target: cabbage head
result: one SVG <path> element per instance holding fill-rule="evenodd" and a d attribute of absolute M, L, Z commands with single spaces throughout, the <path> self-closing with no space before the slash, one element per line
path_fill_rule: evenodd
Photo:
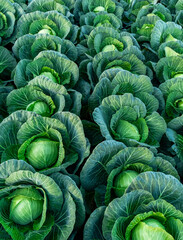
<path fill-rule="evenodd" d="M 65 39 L 60 39 L 62 38 L 53 35 L 45 34 L 37 34 L 33 35 L 31 34 L 27 34 L 23 36 L 18 38 L 15 42 L 12 49 L 15 56 L 19 59 L 28 59 L 32 60 L 33 59 L 42 51 L 48 50 L 52 50 L 66 55 L 70 60 L 75 61 L 77 58 L 77 50 L 74 44 L 70 41 Z"/>
<path fill-rule="evenodd" d="M 12 159 L 0 164 L 0 177 L 3 182 L 1 185 L 0 208 L 0 217 L 1 231 L 0 236 L 2 236 L 6 239 L 21 240 L 36 239 L 39 235 L 39 239 L 53 239 L 53 236 L 61 239 L 66 240 L 81 227 L 84 222 L 85 216 L 85 211 L 83 203 L 83 199 L 80 191 L 75 182 L 68 176 L 62 173 L 56 173 L 52 174 L 48 177 L 35 171 L 35 169 L 25 162 L 21 160 Z"/>
<path fill-rule="evenodd" d="M 33 60 L 24 59 L 20 61 L 19 62 L 16 67 L 14 73 L 13 71 L 13 76 L 15 84 L 18 88 L 22 87 L 28 84 L 28 82 L 37 76 L 44 76 L 48 78 L 53 82 L 61 85 L 65 85 L 66 88 L 72 88 L 77 82 L 79 78 L 79 69 L 76 63 L 72 61 L 66 56 L 65 55 L 55 51 L 51 50 L 41 51 Z"/>
<path fill-rule="evenodd" d="M 59 84 L 53 82 L 48 78 L 43 75 L 36 77 L 32 80 L 26 86 L 19 89 L 13 90 L 8 96 L 6 101 L 9 114 L 10 114 L 18 110 L 23 110 L 32 111 L 40 115 L 48 117 L 52 115 L 57 112 L 63 111 L 69 111 L 78 115 L 80 114 L 81 106 L 81 97 L 82 97 L 80 93 L 74 90 L 68 90 L 63 86 Z"/>

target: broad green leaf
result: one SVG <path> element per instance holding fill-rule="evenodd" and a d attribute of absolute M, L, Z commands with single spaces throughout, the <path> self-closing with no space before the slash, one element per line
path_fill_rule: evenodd
<path fill-rule="evenodd" d="M 94 240 L 92 239 L 104 240 L 104 238 L 102 232 L 102 222 L 105 209 L 105 207 L 103 206 L 101 207 L 96 209 L 90 216 L 87 222 L 86 223 L 84 230 L 84 234 L 83 239 L 86 240 Z"/>
<path fill-rule="evenodd" d="M 104 216 L 102 228 L 103 232 L 104 238 L 108 240 L 112 238 L 111 233 L 112 230 L 117 219 L 121 217 L 126 218 L 130 216 L 132 214 L 138 209 L 140 205 L 147 204 L 152 201 L 154 200 L 152 196 L 149 192 L 142 190 L 137 190 L 139 191 L 134 191 L 128 194 L 123 195 L 121 198 L 117 198 L 112 201 L 108 206 L 105 211 Z"/>
<path fill-rule="evenodd" d="M 79 189 L 74 181 L 69 177 L 59 173 L 55 173 L 51 175 L 51 176 L 62 190 L 65 191 L 69 192 L 76 206 L 76 219 L 75 228 L 79 228 L 83 225 L 85 218 L 85 209 L 82 195 Z"/>
<path fill-rule="evenodd" d="M 183 189 L 181 184 L 178 179 L 177 179 L 170 175 L 165 175 L 164 173 L 158 172 L 144 172 L 146 173 L 141 173 L 132 183 L 128 188 L 126 192 L 128 193 L 134 190 L 141 189 L 142 189 L 149 192 L 153 195 L 154 199 L 163 199 L 175 206 L 176 208 L 181 210 L 182 208 L 182 193 Z"/>
<path fill-rule="evenodd" d="M 106 165 L 112 158 L 114 156 L 119 152 L 125 147 L 122 143 L 111 140 L 109 141 L 105 141 L 99 144 L 94 150 L 86 162 L 81 172 L 80 176 L 82 185 L 86 190 L 90 191 L 97 187 L 100 182 L 100 185 L 106 183 L 107 177 L 108 175 L 106 169 Z"/>
<path fill-rule="evenodd" d="M 55 217 L 55 221 L 52 230 L 48 236 L 48 239 L 52 239 L 57 240 L 61 239 L 66 240 L 68 239 L 74 228 L 76 213 L 76 206 L 73 199 L 70 194 L 69 192 L 65 192 L 64 195 L 64 202 L 62 206 L 62 209 L 56 212 Z"/>

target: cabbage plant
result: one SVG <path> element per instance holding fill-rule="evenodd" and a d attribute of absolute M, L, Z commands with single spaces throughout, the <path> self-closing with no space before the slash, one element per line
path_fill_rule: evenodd
<path fill-rule="evenodd" d="M 19 61 L 13 74 L 15 85 L 19 88 L 24 86 L 28 84 L 28 82 L 34 78 L 34 77 L 42 75 L 48 78 L 53 82 L 61 85 L 65 85 L 66 88 L 71 88 L 75 85 L 78 80 L 79 76 L 79 70 L 77 65 L 66 56 L 65 55 L 55 51 L 51 50 L 41 51 L 33 60 L 24 59 L 20 61 Z"/>
<path fill-rule="evenodd" d="M 127 2 L 129 4 L 127 5 L 126 3 L 125 8 L 126 11 L 124 12 L 126 24 L 129 25 L 133 22 L 135 22 L 139 12 L 141 11 L 141 9 L 145 8 L 145 7 L 150 5 L 148 4 L 156 5 L 158 1 L 156 0 L 133 0 L 135 1 L 129 0 L 123 0 L 123 2 Z"/>
<path fill-rule="evenodd" d="M 102 135 L 108 140 L 114 139 L 122 142 L 128 146 L 140 146 L 138 145 L 147 146 L 151 146 L 158 147 L 161 139 L 166 130 L 166 125 L 165 121 L 158 113 L 154 111 L 149 115 L 147 115 L 147 109 L 144 103 L 138 98 L 129 93 L 125 93 L 124 95 L 112 95 L 108 97 L 104 98 L 100 106 L 94 110 L 93 115 L 94 121 L 99 125 Z"/>
<path fill-rule="evenodd" d="M 26 9 L 26 12 L 29 13 L 37 11 L 45 12 L 55 10 L 67 17 L 70 18 L 72 16 L 70 12 L 70 9 L 66 6 L 64 2 L 62 1 L 49 0 L 45 2 L 44 0 L 32 0 L 28 5 Z"/>
<path fill-rule="evenodd" d="M 131 26 L 131 31 L 136 34 L 137 39 L 141 42 L 146 41 L 150 41 L 152 31 L 157 21 L 159 20 L 166 21 L 164 22 L 172 21 L 172 16 L 169 10 L 164 6 L 160 3 L 156 4 L 152 4 L 152 3 L 142 7 L 138 13 L 135 23 L 134 22 Z"/>
<path fill-rule="evenodd" d="M 162 3 L 158 3 L 156 4 L 150 3 L 150 4 L 143 6 L 138 13 L 137 18 L 138 19 L 142 18 L 143 16 L 154 15 L 159 17 L 162 21 L 167 22 L 172 21 L 172 16 L 170 10 L 163 5 Z"/>
<path fill-rule="evenodd" d="M 183 76 L 183 58 L 180 56 L 171 56 L 169 57 L 165 57 L 160 59 L 157 64 L 155 68 L 156 73 L 157 77 L 160 82 L 164 82 L 170 79 L 175 78 L 182 78 Z"/>
<path fill-rule="evenodd" d="M 136 22 L 131 25 L 131 29 L 134 34 L 135 32 L 136 37 L 139 42 L 144 42 L 148 41 L 149 43 L 151 36 L 151 34 L 156 22 L 161 19 L 156 15 L 149 14 L 146 16 L 144 16 L 136 20 Z"/>
<path fill-rule="evenodd" d="M 56 83 L 52 82 L 51 80 L 44 76 L 38 76 L 29 82 L 26 86 L 19 89 L 12 90 L 8 96 L 6 101 L 9 114 L 18 110 L 23 110 L 32 111 L 40 115 L 48 117 L 52 115 L 57 112 L 64 111 L 69 111 L 78 115 L 80 114 L 81 106 L 81 99 L 82 97 L 80 93 L 74 90 L 69 90 L 67 91 L 65 87 Z"/>
<path fill-rule="evenodd" d="M 1 40 L 3 45 L 7 45 L 9 42 L 13 42 L 15 40 L 16 30 L 17 20 L 25 13 L 19 4 L 9 0 L 1 0 L 0 5 L 0 19 L 1 23 L 0 34 L 0 41 L 1 43 Z"/>
<path fill-rule="evenodd" d="M 15 240 L 52 239 L 54 238 L 66 240 L 75 235 L 77 229 L 81 227 L 85 218 L 85 211 L 83 203 L 83 199 L 80 191 L 75 182 L 69 177 L 62 173 L 54 173 L 49 177 L 35 171 L 30 165 L 23 161 L 13 159 L 0 164 L 0 177 L 1 181 L 0 200 L 0 223 L 2 227 L 0 235 L 4 239 L 9 239 L 8 236 Z"/>
<path fill-rule="evenodd" d="M 43 34 L 37 34 L 33 35 L 29 34 L 27 34 L 23 36 L 18 38 L 14 44 L 12 49 L 15 56 L 19 59 L 34 59 L 41 51 L 50 50 L 56 51 L 62 54 L 65 54 L 70 60 L 75 61 L 76 61 L 78 53 L 76 48 L 74 44 L 70 41 L 65 39 L 60 39 L 62 38 L 53 35 Z"/>
<path fill-rule="evenodd" d="M 175 41 L 171 41 L 165 42 L 161 44 L 158 50 L 158 56 L 160 59 L 165 57 L 178 56 L 182 56 L 183 54 L 183 42 L 179 40 Z"/>
<path fill-rule="evenodd" d="M 121 197 L 125 193 L 127 189 L 137 176 L 144 172 L 152 171 L 165 173 L 165 174 L 174 176 L 175 178 L 180 179 L 180 178 L 175 167 L 175 162 L 173 158 L 168 159 L 165 155 L 156 155 L 151 151 L 144 147 L 127 147 L 123 144 L 113 140 L 109 140 L 98 144 L 90 156 L 87 160 L 81 172 L 80 176 L 82 187 L 88 192 L 95 191 L 94 198 L 97 206 L 104 205 L 108 205 L 114 198 Z"/>
<path fill-rule="evenodd" d="M 111 69 L 123 69 L 139 75 L 148 75 L 152 80 L 153 76 L 153 73 L 151 69 L 142 62 L 146 60 L 140 49 L 139 45 L 133 36 L 129 33 L 123 32 L 119 37 L 118 33 L 111 28 L 109 33 L 107 32 L 107 28 L 100 27 L 95 30 L 93 30 L 88 38 L 88 43 L 85 39 L 77 46 L 79 53 L 78 52 L 80 63 L 80 74 L 81 78 L 90 82 L 92 89 L 96 85 L 101 74 L 105 71 Z M 119 42 L 115 37 L 109 39 L 108 36 L 113 34 L 120 38 Z M 90 44 L 90 48 L 88 50 L 88 44 Z M 88 59 L 85 59 L 87 55 Z"/>
<path fill-rule="evenodd" d="M 89 154 L 89 145 L 85 137 L 81 121 L 78 116 L 69 112 L 58 112 L 51 117 L 53 118 L 43 117 L 32 112 L 20 110 L 13 113 L 2 121 L 0 129 L 0 148 L 1 162 L 3 162 L 13 158 L 26 161 L 34 167 L 38 171 L 40 171 L 46 174 L 50 174 L 50 172 L 58 171 L 61 169 L 67 169 L 70 173 L 76 172 L 86 156 Z M 12 138 L 9 138 L 10 134 Z"/>
<path fill-rule="evenodd" d="M 120 20 L 117 16 L 112 13 L 102 12 L 94 13 L 96 12 L 90 12 L 83 15 L 81 15 L 80 20 L 81 31 L 80 38 L 82 39 L 89 35 L 91 31 L 95 29 L 95 27 L 108 27 L 116 29 L 121 29 L 122 25 L 121 21 Z"/>
<path fill-rule="evenodd" d="M 116 30 L 112 28 L 106 27 L 96 27 L 90 34 L 88 37 L 87 42 L 89 50 L 94 48 L 96 52 L 96 54 L 100 52 L 118 51 L 121 52 L 127 48 L 129 48 L 133 46 L 140 48 L 139 45 L 136 40 L 133 36 L 132 34 L 126 33 L 124 32 L 120 33 Z"/>
<path fill-rule="evenodd" d="M 158 21 L 157 21 L 154 28 L 153 29 L 150 42 L 153 49 L 157 51 L 161 44 L 165 42 L 167 42 L 181 40 L 183 39 L 183 31 L 181 26 L 173 22 L 165 22 L 161 20 L 160 20 Z"/>
<path fill-rule="evenodd" d="M 142 46 L 146 48 L 142 51 L 146 57 L 146 59 L 152 63 L 152 65 L 160 59 L 164 57 L 181 56 L 182 54 L 181 45 L 182 47 L 182 27 L 174 22 L 169 22 L 171 21 L 165 22 L 161 20 L 156 21 L 156 22 L 150 35 L 150 44 L 145 42 Z M 142 21 L 142 25 L 143 23 L 145 21 Z"/>
<path fill-rule="evenodd" d="M 164 109 L 164 101 L 163 96 L 161 92 L 158 88 L 153 87 L 150 78 L 144 75 L 137 75 L 121 69 L 115 74 L 114 75 L 113 71 L 109 70 L 103 73 L 100 77 L 99 81 L 95 87 L 94 90 L 89 99 L 89 105 L 90 109 L 94 110 L 94 108 L 99 106 L 104 98 L 111 95 L 122 95 L 126 93 L 132 93 L 133 95 L 134 96 L 139 98 L 146 105 L 147 113 L 149 114 L 160 109 L 160 111 Z M 108 77 L 109 72 L 111 75 Z M 112 75 L 113 72 L 114 76 L 110 76 Z"/>
<path fill-rule="evenodd" d="M 118 31 L 110 27 L 106 27 L 100 26 L 102 27 L 97 27 L 92 30 L 89 35 L 87 39 L 88 40 L 82 40 L 77 46 L 78 51 L 80 58 L 80 59 L 84 60 L 87 59 L 87 55 L 92 56 L 94 57 L 97 53 L 102 52 L 117 51 L 122 52 L 124 48 L 124 40 Z M 83 55 L 82 57 L 81 59 L 81 55 Z"/>
<path fill-rule="evenodd" d="M 77 36 L 78 30 L 78 26 L 74 25 L 73 26 L 67 17 L 66 17 L 62 14 L 56 11 L 40 12 L 42 11 L 36 11 L 34 12 L 33 12 L 22 15 L 17 24 L 17 38 L 18 38 L 26 34 L 30 34 L 34 35 L 35 34 L 42 33 L 57 36 L 61 38 L 66 38 L 73 42 L 75 41 Z"/>
<path fill-rule="evenodd" d="M 99 78 L 103 71 L 107 70 L 108 69 L 117 68 L 127 70 L 135 74 L 142 75 L 146 75 L 147 71 L 147 68 L 140 59 L 136 56 L 135 51 L 132 47 L 130 50 L 128 48 L 126 52 L 113 51 L 109 52 L 101 52 L 96 55 L 93 59 L 93 64 L 92 62 L 93 70 L 97 76 Z M 137 49 L 137 54 L 139 53 Z"/>
<path fill-rule="evenodd" d="M 97 84 L 98 80 L 103 72 L 107 70 L 114 69 L 121 69 L 126 70 L 135 74 L 142 75 L 146 75 L 146 74 L 151 78 L 153 77 L 152 72 L 143 62 L 145 59 L 142 53 L 136 46 L 131 46 L 133 47 L 127 48 L 122 52 L 116 51 L 98 52 L 100 53 L 96 54 L 93 58 L 86 59 L 81 62 L 80 67 L 80 74 L 86 76 L 89 80 L 93 89 L 96 84 Z"/>
<path fill-rule="evenodd" d="M 97 27 L 92 30 L 87 38 L 87 41 L 86 39 L 81 41 L 77 46 L 79 58 L 82 60 L 84 60 L 91 56 L 93 57 L 97 54 L 101 52 L 114 52 L 114 51 L 127 53 L 132 52 L 141 60 L 145 60 L 143 54 L 141 53 L 139 45 L 136 40 L 130 33 L 124 32 L 120 33 L 116 30 L 110 27 L 106 27 L 100 26 L 102 27 Z"/>
<path fill-rule="evenodd" d="M 123 12 L 123 8 L 121 3 L 117 1 L 109 0 L 102 0 L 104 1 L 96 0 L 76 0 L 74 12 L 75 18 L 78 18 L 84 14 L 88 13 L 89 12 L 99 13 L 102 12 L 112 13 L 118 17 L 120 19 L 121 19 Z"/>
<path fill-rule="evenodd" d="M 145 172 L 147 173 L 142 173 L 138 176 L 136 178 L 127 189 L 127 194 L 124 194 L 122 197 L 114 199 L 107 207 L 102 206 L 96 209 L 89 218 L 85 226 L 84 233 L 84 240 L 98 239 L 100 240 L 104 239 L 108 240 L 117 239 L 125 239 L 132 240 L 147 239 L 151 240 L 156 239 L 172 239 L 178 240 L 182 235 L 183 222 L 182 203 L 182 195 L 183 188 L 181 183 L 177 179 L 172 176 L 161 173 Z"/>

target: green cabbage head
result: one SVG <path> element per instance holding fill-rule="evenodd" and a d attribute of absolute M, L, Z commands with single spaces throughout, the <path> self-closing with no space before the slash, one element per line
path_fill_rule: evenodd
<path fill-rule="evenodd" d="M 34 188 L 24 188 L 22 189 L 18 189 L 8 196 L 8 200 L 9 198 L 11 202 L 10 205 L 10 219 L 14 221 L 16 223 L 21 225 L 25 225 L 31 223 L 41 215 L 43 208 L 43 198 L 39 191 Z"/>
<path fill-rule="evenodd" d="M 135 177 L 136 178 L 138 176 L 138 172 L 131 170 L 127 170 L 123 172 L 117 176 L 114 182 L 114 191 L 117 197 L 121 197 L 124 193 L 125 191 L 131 183 Z"/>
<path fill-rule="evenodd" d="M 150 240 L 155 238 L 156 239 L 165 239 L 174 240 L 174 238 L 168 233 L 167 233 L 165 228 L 163 224 L 158 220 L 154 218 L 148 218 L 144 220 L 137 224 L 137 226 L 133 229 L 132 234 L 132 240 L 139 240 L 137 239 L 145 240 L 149 239 Z"/>
<path fill-rule="evenodd" d="M 40 169 L 42 169 L 50 167 L 57 161 L 59 149 L 59 142 L 46 138 L 39 138 L 35 140 L 28 146 L 28 147 L 26 151 L 26 157 L 28 161 L 34 168 L 42 170 Z"/>

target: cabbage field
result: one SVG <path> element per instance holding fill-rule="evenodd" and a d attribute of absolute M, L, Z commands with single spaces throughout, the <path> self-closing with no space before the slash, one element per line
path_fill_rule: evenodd
<path fill-rule="evenodd" d="M 0 240 L 183 240 L 183 27 L 183 0 L 4 0 L 0 0 Z"/>

